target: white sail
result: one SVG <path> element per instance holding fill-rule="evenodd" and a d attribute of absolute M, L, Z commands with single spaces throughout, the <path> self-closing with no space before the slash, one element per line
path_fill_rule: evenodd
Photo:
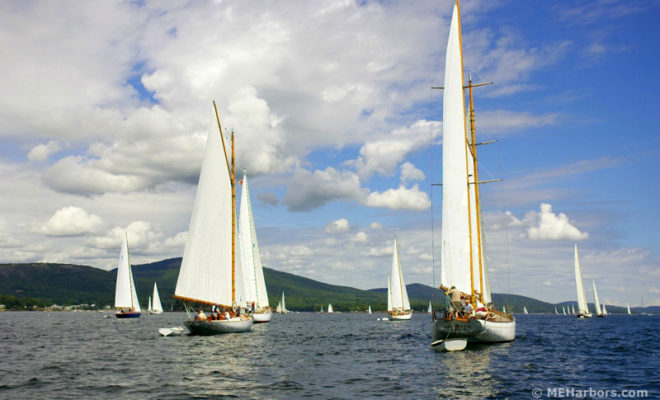
<path fill-rule="evenodd" d="M 333 308 L 332 304 L 329 303 L 328 307 L 328 311 L 326 312 L 330 313 L 333 313 Z"/>
<path fill-rule="evenodd" d="M 175 297 L 213 304 L 232 305 L 232 199 L 230 178 L 225 154 L 220 141 L 219 133 L 210 132 L 208 136 L 205 155 L 202 165 L 186 244 L 175 291 Z"/>
<path fill-rule="evenodd" d="M 388 311 L 392 311 L 392 299 L 391 280 L 389 274 L 387 282 L 388 286 L 387 295 L 387 309 Z"/>
<path fill-rule="evenodd" d="M 147 310 L 152 310 L 152 305 L 151 296 L 149 296 L 148 299 L 148 306 Z"/>
<path fill-rule="evenodd" d="M 430 300 L 429 303 L 427 311 L 430 315 L 432 312 L 432 305 Z"/>
<path fill-rule="evenodd" d="M 372 310 L 370 305 L 369 304 L 368 310 L 368 314 L 372 314 Z"/>
<path fill-rule="evenodd" d="M 562 307 L 563 311 L 563 315 L 567 315 L 566 310 L 566 308 L 564 307 Z"/>
<path fill-rule="evenodd" d="M 281 302 L 282 301 L 278 302 L 278 304 L 276 308 L 276 312 L 278 313 L 282 313 L 282 309 Z"/>
<path fill-rule="evenodd" d="M 603 303 L 602 310 L 602 314 L 603 316 L 607 316 L 608 314 L 606 309 L 606 305 L 604 304 Z"/>
<path fill-rule="evenodd" d="M 282 313 L 283 311 L 285 313 L 289 311 L 286 309 L 285 296 L 283 291 L 282 293 L 281 303 Z"/>
<path fill-rule="evenodd" d="M 628 302 L 627 304 L 627 315 L 631 315 L 631 310 Z"/>
<path fill-rule="evenodd" d="M 574 257 L 574 262 L 575 276 L 577 297 L 578 309 L 578 314 L 582 315 L 585 314 L 589 314 L 588 306 L 586 300 L 584 288 L 583 286 L 581 270 L 579 260 L 577 244 L 575 244 Z"/>
<path fill-rule="evenodd" d="M 257 309 L 264 307 L 268 307 L 269 305 L 262 264 L 258 245 L 251 204 L 247 176 L 245 170 L 242 181 L 242 193 L 240 207 L 240 213 L 238 226 L 241 257 L 241 269 L 243 274 L 245 286 L 245 293 L 244 300 L 250 303 L 254 302 Z"/>
<path fill-rule="evenodd" d="M 575 306 L 573 304 L 571 307 L 571 314 L 575 315 L 577 314 L 575 310 Z"/>
<path fill-rule="evenodd" d="M 402 274 L 398 253 L 397 240 L 395 236 L 394 242 L 391 277 L 391 302 L 392 310 L 410 310 L 409 300 L 404 280 Z"/>
<path fill-rule="evenodd" d="M 555 314 L 558 315 L 559 314 L 556 305 L 555 308 Z"/>
<path fill-rule="evenodd" d="M 117 271 L 116 289 L 115 296 L 115 308 L 129 308 L 135 311 L 141 311 L 137 296 L 133 278 L 128 247 L 127 236 L 125 233 L 121 249 Z"/>
<path fill-rule="evenodd" d="M 163 310 L 161 302 L 158 291 L 157 284 L 158 283 L 154 282 L 153 294 L 152 299 L 153 297 L 153 303 L 151 308 L 150 306 L 150 310 L 155 312 L 158 313 L 162 312 Z"/>
<path fill-rule="evenodd" d="M 526 308 L 526 306 L 524 306 L 523 309 L 523 314 L 528 314 L 528 312 Z"/>
<path fill-rule="evenodd" d="M 596 288 L 595 281 L 592 281 L 593 287 L 594 298 L 594 302 L 596 314 L 597 316 L 602 315 L 602 311 L 601 310 L 597 292 Z"/>

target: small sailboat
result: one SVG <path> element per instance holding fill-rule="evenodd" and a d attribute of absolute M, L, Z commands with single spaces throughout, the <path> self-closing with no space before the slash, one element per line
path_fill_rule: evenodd
<path fill-rule="evenodd" d="M 563 308 L 563 315 L 567 316 L 565 315 L 567 315 L 566 309 L 563 305 L 562 310 Z"/>
<path fill-rule="evenodd" d="M 628 302 L 627 304 L 627 315 L 631 315 L 631 310 Z"/>
<path fill-rule="evenodd" d="M 392 267 L 391 274 L 388 278 L 388 318 L 391 320 L 411 320 L 412 312 L 410 305 L 406 287 L 404 282 L 398 254 L 397 238 L 395 236 L 394 241 Z"/>
<path fill-rule="evenodd" d="M 372 314 L 372 310 L 370 305 L 369 304 L 368 311 L 367 310 L 368 314 Z"/>
<path fill-rule="evenodd" d="M 324 313 L 324 309 L 323 306 L 321 306 L 320 313 Z"/>
<path fill-rule="evenodd" d="M 329 303 L 328 306 L 327 313 L 333 313 L 333 308 L 332 304 Z"/>
<path fill-rule="evenodd" d="M 556 306 L 554 307 L 555 311 L 555 315 L 558 315 L 559 314 Z"/>
<path fill-rule="evenodd" d="M 272 312 L 269 304 L 261 259 L 257 239 L 250 198 L 247 176 L 245 169 L 242 181 L 242 190 L 239 221 L 238 227 L 241 256 L 241 269 L 245 292 L 242 297 L 243 301 L 247 302 L 248 308 L 253 310 L 252 314 L 255 323 L 260 323 L 269 322 L 272 316 Z"/>
<path fill-rule="evenodd" d="M 516 323 L 512 313 L 500 312 L 493 307 L 487 273 L 481 223 L 481 210 L 479 188 L 478 165 L 476 132 L 474 118 L 473 88 L 481 85 L 473 85 L 471 78 L 466 85 L 463 78 L 463 60 L 459 4 L 457 0 L 453 10 L 446 53 L 443 104 L 442 185 L 442 221 L 441 288 L 448 294 L 459 295 L 470 303 L 473 313 L 463 312 L 456 302 L 440 319 L 433 316 L 432 341 L 461 338 L 473 343 L 509 342 L 514 340 Z M 465 106 L 465 87 L 469 93 L 469 122 L 466 117 Z"/>
<path fill-rule="evenodd" d="M 138 318 L 141 314 L 141 310 L 137 296 L 131 268 L 130 261 L 127 238 L 127 234 L 125 233 L 118 264 L 115 297 L 115 314 L 117 318 Z"/>
<path fill-rule="evenodd" d="M 289 312 L 286 308 L 285 297 L 285 295 L 283 291 L 282 294 L 281 299 L 276 309 L 276 312 L 280 314 L 286 314 Z"/>
<path fill-rule="evenodd" d="M 582 276 L 581 271 L 579 260 L 577 244 L 575 244 L 574 253 L 574 263 L 575 275 L 577 298 L 578 309 L 577 318 L 591 318 L 592 314 L 589 312 L 582 280 Z"/>
<path fill-rule="evenodd" d="M 276 308 L 276 313 L 282 314 L 282 307 L 281 302 L 282 301 L 278 302 L 278 304 Z"/>
<path fill-rule="evenodd" d="M 174 297 L 184 301 L 188 319 L 184 323 L 191 333 L 207 335 L 250 331 L 254 322 L 252 317 L 242 312 L 236 301 L 236 247 L 235 243 L 236 221 L 234 142 L 234 134 L 231 135 L 231 166 L 228 158 L 218 114 L 213 102 L 220 133 L 209 132 L 192 213 L 188 236 L 177 281 Z M 203 309 L 212 305 L 208 318 Z"/>
<path fill-rule="evenodd" d="M 432 314 L 432 304 L 430 300 L 429 302 L 427 312 L 428 314 Z"/>
<path fill-rule="evenodd" d="M 526 306 L 524 306 L 523 309 L 523 314 L 528 314 L 528 309 L 527 311 Z"/>
<path fill-rule="evenodd" d="M 157 284 L 158 283 L 154 282 L 153 295 L 153 305 L 151 301 L 152 297 L 149 298 L 149 306 L 148 310 L 150 314 L 160 314 L 164 311 L 163 310 L 158 291 Z"/>
<path fill-rule="evenodd" d="M 603 316 L 607 316 L 608 314 L 606 309 L 606 305 L 604 304 L 603 303 L 602 310 L 602 314 Z"/>
<path fill-rule="evenodd" d="M 597 317 L 602 317 L 604 316 L 601 310 L 600 303 L 599 301 L 595 283 L 595 281 L 592 281 L 593 286 L 594 300 L 595 309 Z"/>
<path fill-rule="evenodd" d="M 571 305 L 571 311 L 570 311 L 572 315 L 576 315 L 576 313 L 575 306 L 573 305 Z"/>

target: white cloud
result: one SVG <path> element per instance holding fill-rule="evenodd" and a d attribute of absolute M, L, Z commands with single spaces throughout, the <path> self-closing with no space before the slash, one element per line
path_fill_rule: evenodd
<path fill-rule="evenodd" d="M 183 231 L 185 232 L 180 232 L 175 235 L 174 237 L 170 237 L 165 240 L 165 245 L 169 247 L 182 248 L 184 247 L 188 238 L 188 231 Z"/>
<path fill-rule="evenodd" d="M 378 257 L 391 256 L 392 254 L 392 246 L 383 246 L 381 247 L 372 247 L 367 250 L 362 252 L 361 255 L 363 256 L 374 257 Z"/>
<path fill-rule="evenodd" d="M 364 243 L 367 242 L 368 238 L 367 234 L 364 232 L 361 231 L 352 236 L 350 240 L 354 242 L 360 243 Z"/>
<path fill-rule="evenodd" d="M 417 181 L 425 179 L 425 175 L 422 171 L 418 169 L 410 162 L 406 161 L 400 168 L 401 172 L 401 182 L 404 183 L 412 181 Z"/>
<path fill-rule="evenodd" d="M 58 209 L 51 218 L 37 229 L 39 233 L 50 236 L 78 236 L 96 232 L 101 228 L 103 224 L 101 218 L 95 215 L 89 213 L 85 210 L 81 208 L 73 206 Z"/>
<path fill-rule="evenodd" d="M 365 204 L 370 207 L 382 207 L 397 210 L 401 209 L 418 210 L 427 210 L 431 205 L 427 193 L 419 190 L 418 185 L 414 185 L 410 190 L 401 185 L 398 189 L 389 189 L 383 192 L 373 192 L 368 195 L 365 200 Z"/>
<path fill-rule="evenodd" d="M 582 240 L 588 238 L 588 233 L 582 232 L 571 223 L 566 215 L 562 213 L 558 214 L 552 213 L 552 205 L 543 203 L 540 206 L 541 212 L 539 213 L 532 211 L 527 214 L 525 219 L 532 224 L 527 230 L 528 238 L 534 240 Z"/>
<path fill-rule="evenodd" d="M 350 229 L 350 225 L 348 220 L 344 218 L 340 218 L 328 224 L 325 228 L 325 232 L 330 233 L 339 233 L 348 231 Z"/>
<path fill-rule="evenodd" d="M 410 153 L 421 150 L 432 143 L 434 138 L 440 134 L 441 123 L 436 121 L 419 120 L 409 127 L 401 128 L 395 130 L 384 138 L 367 142 L 360 149 L 358 158 L 348 163 L 355 167 L 361 177 L 368 177 L 375 173 L 386 175 L 391 174 L 394 170 L 405 158 Z"/>
<path fill-rule="evenodd" d="M 381 223 L 377 222 L 372 222 L 369 226 L 370 229 L 375 230 L 380 230 L 384 227 L 383 226 Z"/>
<path fill-rule="evenodd" d="M 349 171 L 340 172 L 331 167 L 329 167 L 324 170 L 317 170 L 312 173 L 304 169 L 298 169 L 294 172 L 293 176 L 282 201 L 287 206 L 290 211 L 307 211 L 322 206 L 328 202 L 336 200 L 348 200 L 357 199 L 362 195 L 364 191 L 360 186 L 360 181 L 357 175 Z"/>
<path fill-rule="evenodd" d="M 40 144 L 31 149 L 28 155 L 28 159 L 31 161 L 45 162 L 49 158 L 51 154 L 58 152 L 61 148 L 61 146 L 56 140 L 52 140 L 45 144 Z"/>

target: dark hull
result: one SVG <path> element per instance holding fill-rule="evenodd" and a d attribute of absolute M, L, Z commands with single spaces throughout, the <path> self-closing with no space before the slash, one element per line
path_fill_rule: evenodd
<path fill-rule="evenodd" d="M 121 319 L 128 318 L 138 318 L 141 316 L 141 312 L 125 312 L 121 313 L 115 313 L 115 316 L 118 318 L 123 318 Z"/>

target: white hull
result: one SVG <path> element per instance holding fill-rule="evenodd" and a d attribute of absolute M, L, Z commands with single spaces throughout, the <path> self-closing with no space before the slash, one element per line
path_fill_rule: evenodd
<path fill-rule="evenodd" d="M 406 314 L 402 313 L 398 313 L 397 315 L 389 314 L 388 312 L 388 318 L 390 321 L 401 320 L 410 320 L 412 315 L 412 311 L 410 311 Z"/>
<path fill-rule="evenodd" d="M 441 340 L 436 341 L 431 344 L 431 348 L 437 351 L 443 351 L 447 352 L 454 351 L 459 351 L 464 350 L 467 344 L 467 340 L 463 338 L 457 338 L 453 339 Z"/>
<path fill-rule="evenodd" d="M 593 314 L 589 313 L 585 313 L 587 314 L 579 314 L 578 313 L 577 318 L 582 318 L 580 319 L 587 318 L 592 318 L 593 316 Z"/>
<path fill-rule="evenodd" d="M 443 319 L 438 319 L 433 322 L 432 337 L 434 342 L 438 340 L 444 340 L 454 338 L 464 338 L 470 343 L 491 343 L 510 342 L 515 339 L 515 320 L 500 322 L 477 319 L 471 318 L 466 322 L 454 320 L 447 321 Z"/>
<path fill-rule="evenodd" d="M 162 314 L 163 311 L 161 310 L 149 310 L 149 313 L 152 314 Z"/>
<path fill-rule="evenodd" d="M 247 319 L 237 318 L 232 318 L 228 320 L 186 321 L 184 323 L 189 330 L 191 334 L 204 335 L 211 335 L 225 333 L 234 333 L 250 331 L 254 322 L 252 318 Z"/>
<path fill-rule="evenodd" d="M 255 323 L 263 323 L 270 322 L 272 317 L 272 312 L 269 312 L 265 313 L 253 313 L 252 315 Z"/>
<path fill-rule="evenodd" d="M 185 328 L 179 327 L 173 327 L 171 328 L 161 328 L 160 327 L 159 332 L 161 336 L 179 336 L 183 333 L 184 329 Z"/>

